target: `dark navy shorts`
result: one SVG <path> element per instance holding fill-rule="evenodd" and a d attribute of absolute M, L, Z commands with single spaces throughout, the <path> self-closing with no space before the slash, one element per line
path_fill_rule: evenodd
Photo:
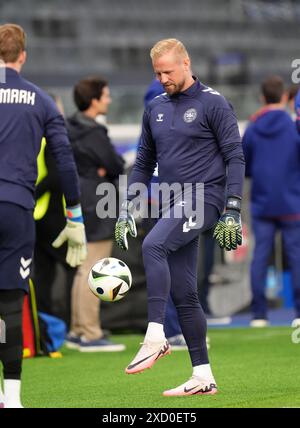
<path fill-rule="evenodd" d="M 28 210 L 16 204 L 0 201 L 0 290 L 7 290 L 22 289 L 28 292 L 28 285 L 35 239 L 35 227 L 32 210 Z"/>

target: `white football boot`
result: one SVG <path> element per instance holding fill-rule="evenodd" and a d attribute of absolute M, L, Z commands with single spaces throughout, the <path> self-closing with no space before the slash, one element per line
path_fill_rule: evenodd
<path fill-rule="evenodd" d="M 250 327 L 257 328 L 264 328 L 269 326 L 270 324 L 268 320 L 266 319 L 252 319 L 250 323 Z"/>
<path fill-rule="evenodd" d="M 162 358 L 162 357 L 171 353 L 171 347 L 166 339 L 162 342 L 155 342 L 145 341 L 139 351 L 135 357 L 125 370 L 126 374 L 133 374 L 141 372 L 147 369 L 152 367 L 158 359 Z"/>
<path fill-rule="evenodd" d="M 213 395 L 217 393 L 217 386 L 214 378 L 206 379 L 200 378 L 194 375 L 189 379 L 189 380 L 176 388 L 164 391 L 163 394 L 165 396 L 181 396 L 202 395 Z"/>

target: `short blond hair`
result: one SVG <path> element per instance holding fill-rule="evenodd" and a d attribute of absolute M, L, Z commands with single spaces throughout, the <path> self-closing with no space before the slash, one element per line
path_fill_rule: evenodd
<path fill-rule="evenodd" d="M 0 60 L 2 60 L 6 63 L 12 63 L 16 62 L 20 54 L 25 50 L 26 36 L 25 32 L 24 32 L 23 28 L 18 25 L 14 24 L 5 24 L 0 26 Z"/>
<path fill-rule="evenodd" d="M 188 57 L 189 59 L 189 55 L 183 43 L 180 41 L 174 38 L 169 38 L 171 39 L 164 39 L 157 42 L 152 48 L 150 52 L 150 56 L 152 60 L 154 60 L 159 57 L 172 51 L 181 57 Z"/>

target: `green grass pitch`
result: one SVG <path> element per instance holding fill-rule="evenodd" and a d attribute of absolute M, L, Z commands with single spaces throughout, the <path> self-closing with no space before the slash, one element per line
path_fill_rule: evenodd
<path fill-rule="evenodd" d="M 188 352 L 175 352 L 158 361 L 152 369 L 137 375 L 125 375 L 124 368 L 131 360 L 139 348 L 142 336 L 135 335 L 114 337 L 114 341 L 123 341 L 127 346 L 127 350 L 119 353 L 93 353 L 89 354 L 63 349 L 63 359 L 52 359 L 45 357 L 25 360 L 23 368 L 23 381 L 22 392 L 24 407 L 101 408 L 190 408 L 215 407 L 300 407 L 300 384 L 299 380 L 300 344 L 294 344 L 291 338 L 292 328 L 273 328 L 261 329 L 215 329 L 208 331 L 211 343 L 210 357 L 211 363 L 220 391 L 214 396 L 172 397 L 163 397 L 162 392 L 186 381 L 191 376 L 191 368 Z"/>

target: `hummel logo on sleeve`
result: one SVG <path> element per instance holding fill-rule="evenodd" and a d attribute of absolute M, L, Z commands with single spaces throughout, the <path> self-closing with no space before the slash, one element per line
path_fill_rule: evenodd
<path fill-rule="evenodd" d="M 158 114 L 156 120 L 158 122 L 163 122 L 163 118 L 164 114 Z"/>
<path fill-rule="evenodd" d="M 211 94 L 216 95 L 220 95 L 220 93 L 212 88 L 211 87 L 207 87 L 207 88 L 202 90 L 202 92 L 209 92 Z"/>

